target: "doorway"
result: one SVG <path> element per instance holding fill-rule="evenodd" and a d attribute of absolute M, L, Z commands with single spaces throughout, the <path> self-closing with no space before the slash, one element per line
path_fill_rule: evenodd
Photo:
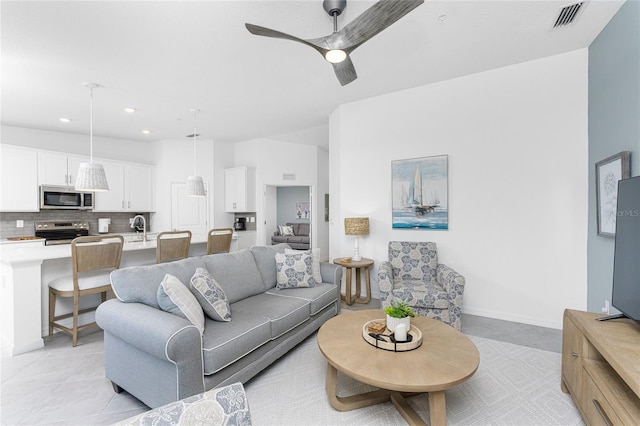
<path fill-rule="evenodd" d="M 307 223 L 313 229 L 312 191 L 310 186 L 285 186 L 265 185 L 264 215 L 265 237 L 264 245 L 271 245 L 271 237 L 277 230 L 278 225 L 283 225 L 287 223 Z M 311 243 L 311 247 L 313 247 L 313 234 L 311 231 L 310 235 Z"/>

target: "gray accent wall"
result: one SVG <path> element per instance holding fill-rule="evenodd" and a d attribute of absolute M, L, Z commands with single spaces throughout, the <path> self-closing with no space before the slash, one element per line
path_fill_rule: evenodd
<path fill-rule="evenodd" d="M 622 151 L 631 151 L 631 176 L 640 175 L 640 1 L 627 1 L 604 29 L 589 47 L 589 109 L 588 113 L 589 127 L 589 217 L 587 248 L 588 297 L 587 306 L 589 311 L 600 312 L 606 298 L 611 301 L 614 246 L 614 239 L 597 236 L 597 224 L 595 178 L 595 163 L 603 159 Z"/>
<path fill-rule="evenodd" d="M 298 219 L 296 216 L 296 209 L 295 211 L 296 202 L 303 201 L 309 201 L 310 199 L 309 186 L 291 186 L 289 187 L 277 187 L 277 217 L 278 225 L 283 225 L 286 223 L 310 223 L 310 220 Z"/>

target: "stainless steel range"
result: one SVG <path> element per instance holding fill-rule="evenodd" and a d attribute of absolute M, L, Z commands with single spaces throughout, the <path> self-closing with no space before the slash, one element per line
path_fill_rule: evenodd
<path fill-rule="evenodd" d="M 70 244 L 72 240 L 77 237 L 89 235 L 89 229 L 88 222 L 51 221 L 44 222 L 35 222 L 35 236 L 45 238 L 45 245 Z"/>

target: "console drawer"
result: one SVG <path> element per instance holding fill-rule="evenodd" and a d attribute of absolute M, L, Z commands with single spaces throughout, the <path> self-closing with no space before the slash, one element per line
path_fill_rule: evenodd
<path fill-rule="evenodd" d="M 583 370 L 581 404 L 585 414 L 587 423 L 592 426 L 606 426 L 619 425 L 623 424 L 616 414 L 614 410 L 603 395 L 586 370 Z"/>

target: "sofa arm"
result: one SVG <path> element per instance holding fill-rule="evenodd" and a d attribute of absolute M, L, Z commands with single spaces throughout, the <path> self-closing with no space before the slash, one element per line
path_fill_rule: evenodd
<path fill-rule="evenodd" d="M 246 394 L 242 384 L 238 382 L 227 386 L 213 389 L 201 394 L 196 395 L 177 401 L 118 422 L 113 426 L 162 424 L 166 423 L 175 425 L 191 423 L 196 419 L 199 424 L 216 425 L 230 424 L 245 425 L 251 425 L 251 419 Z"/>
<path fill-rule="evenodd" d="M 387 300 L 393 288 L 393 272 L 391 264 L 389 261 L 384 261 L 380 263 L 377 271 L 377 275 L 378 283 L 381 295 L 381 300 Z"/>
<path fill-rule="evenodd" d="M 186 357 L 201 357 L 201 337 L 198 329 L 187 320 L 167 312 L 139 303 L 123 303 L 114 298 L 98 306 L 96 313 L 96 322 L 101 328 L 129 344 L 158 358 L 173 361 L 182 361 Z"/>
<path fill-rule="evenodd" d="M 437 283 L 446 291 L 449 296 L 450 302 L 459 308 L 462 306 L 462 300 L 465 284 L 465 278 L 454 270 L 444 264 L 438 264 L 437 269 Z"/>
<path fill-rule="evenodd" d="M 333 264 L 328 262 L 320 262 L 320 270 L 322 278 L 322 282 L 327 283 L 334 284 L 340 287 L 341 285 L 343 270 L 343 268 L 338 265 Z"/>
<path fill-rule="evenodd" d="M 202 338 L 198 329 L 183 318 L 140 303 L 125 303 L 112 299 L 100 305 L 96 313 L 96 321 L 104 330 L 104 353 L 105 375 L 114 385 L 114 389 L 122 388 L 152 408 L 193 395 L 205 392 L 203 365 Z"/>

